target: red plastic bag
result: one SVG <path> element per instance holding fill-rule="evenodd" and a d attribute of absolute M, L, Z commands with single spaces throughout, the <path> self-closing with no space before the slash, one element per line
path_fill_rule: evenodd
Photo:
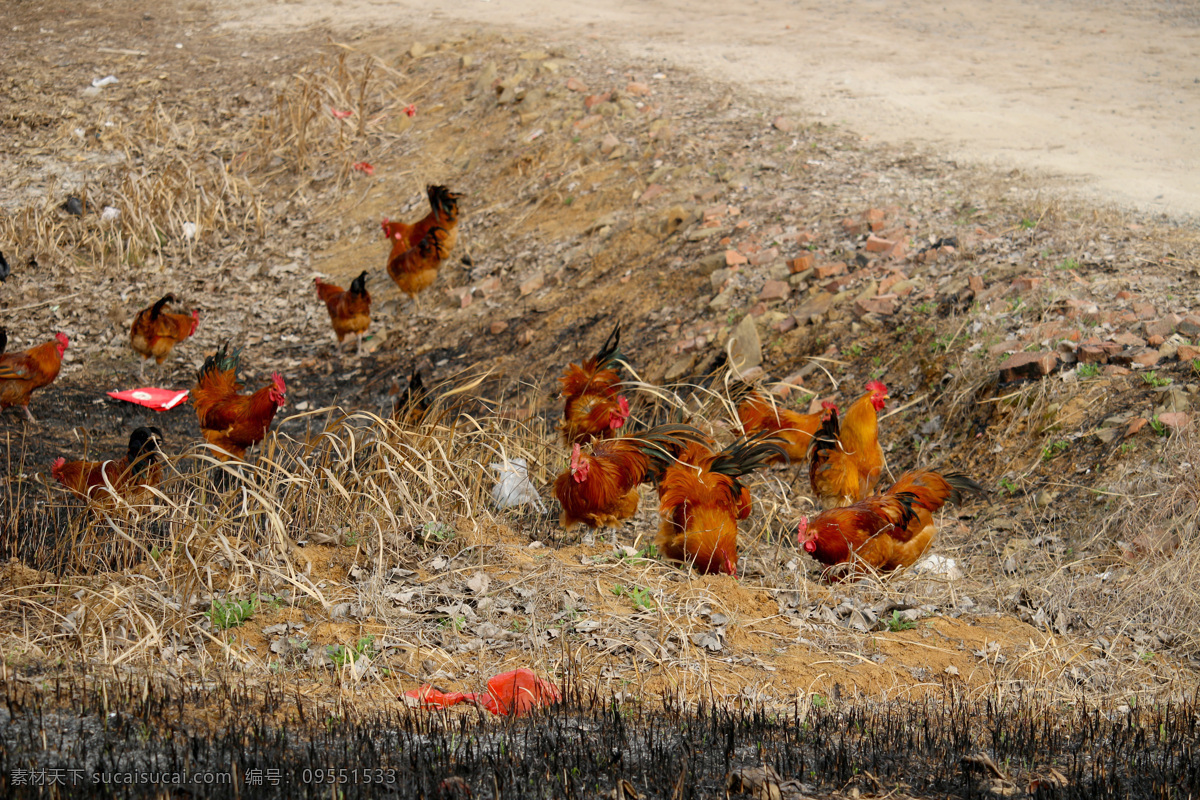
<path fill-rule="evenodd" d="M 171 390 L 152 387 L 145 387 L 124 391 L 106 393 L 112 398 L 133 403 L 164 412 L 171 409 L 188 399 L 189 394 L 188 390 Z"/>
<path fill-rule="evenodd" d="M 530 670 L 522 668 L 494 676 L 488 680 L 488 691 L 484 693 L 446 693 L 428 684 L 404 693 L 401 697 L 409 706 L 436 709 L 445 708 L 463 702 L 471 702 L 497 715 L 510 715 L 523 716 L 536 707 L 560 701 L 561 693 L 554 684 L 538 677 Z"/>

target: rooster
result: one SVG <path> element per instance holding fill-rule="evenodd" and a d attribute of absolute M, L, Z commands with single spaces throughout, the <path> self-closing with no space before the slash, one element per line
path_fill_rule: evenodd
<path fill-rule="evenodd" d="M 63 356 L 69 345 L 68 337 L 63 333 L 55 333 L 55 339 L 21 352 L 0 354 L 0 410 L 13 406 L 20 406 L 30 422 L 37 423 L 28 407 L 32 392 L 51 383 L 59 374 Z"/>
<path fill-rule="evenodd" d="M 445 229 L 438 227 L 433 227 L 413 246 L 390 257 L 387 266 L 387 272 L 400 289 L 416 302 L 418 294 L 436 281 L 439 267 L 448 254 L 448 249 L 445 245 L 449 235 Z"/>
<path fill-rule="evenodd" d="M 839 419 L 837 406 L 827 403 L 820 430 L 814 435 L 810 449 L 810 481 L 814 492 L 823 508 L 844 507 L 865 498 L 875 489 L 884 466 L 883 452 L 878 440 L 877 412 L 884 408 L 888 395 L 887 386 L 874 379 L 866 384 L 867 393 L 853 402 L 843 417 Z"/>
<path fill-rule="evenodd" d="M 777 457 L 786 458 L 786 451 L 767 431 L 741 439 L 716 454 L 701 443 L 691 443 L 675 463 L 666 468 L 658 483 L 660 526 L 656 539 L 658 550 L 667 558 L 692 564 L 697 571 L 706 574 L 716 572 L 736 576 L 738 557 L 738 521 L 747 518 L 752 508 L 750 493 L 739 479 Z"/>
<path fill-rule="evenodd" d="M 593 528 L 608 526 L 615 527 L 636 513 L 639 502 L 637 487 L 642 483 L 655 480 L 665 466 L 691 442 L 701 442 L 706 439 L 699 430 L 687 425 L 671 423 L 653 427 L 636 435 L 595 441 L 586 454 L 578 443 L 573 445 L 568 470 L 558 476 L 554 485 L 554 492 L 562 507 L 560 522 L 566 530 L 581 523 Z"/>
<path fill-rule="evenodd" d="M 357 338 L 357 355 L 362 356 L 362 338 L 370 323 L 370 309 L 371 299 L 365 285 L 368 272 L 364 271 L 351 282 L 349 290 L 344 290 L 339 286 L 324 282 L 319 278 L 315 278 L 314 282 L 319 297 L 326 305 L 339 346 L 343 343 L 346 336 L 352 334 Z"/>
<path fill-rule="evenodd" d="M 414 367 L 410 376 L 408 385 L 397 399 L 392 415 L 392 419 L 403 426 L 413 428 L 419 426 L 424 419 L 430 407 L 428 389 L 424 386 L 422 377 L 418 368 Z"/>
<path fill-rule="evenodd" d="M 912 565 L 924 553 L 936 531 L 932 516 L 947 502 L 960 502 L 964 494 L 984 494 L 983 487 L 961 473 L 940 474 L 930 470 L 913 470 L 903 474 L 896 483 L 883 494 L 870 496 L 849 506 L 825 510 L 811 521 L 802 516 L 798 528 L 799 545 L 817 560 L 829 566 L 845 563 L 868 566 L 875 570 L 891 570 Z"/>
<path fill-rule="evenodd" d="M 162 475 L 162 455 L 159 445 L 162 438 L 161 430 L 153 426 L 136 428 L 130 436 L 126 455 L 120 459 L 100 462 L 80 461 L 68 462 L 61 456 L 52 463 L 51 476 L 69 490 L 83 497 L 92 498 L 110 491 L 109 486 L 118 495 L 128 499 L 144 496 L 146 487 L 159 485 Z"/>
<path fill-rule="evenodd" d="M 434 227 L 442 227 L 446 232 L 444 246 L 447 253 L 454 247 L 457 238 L 458 202 L 462 195 L 448 190 L 445 186 L 429 185 L 426 189 L 431 209 L 426 216 L 414 223 L 410 224 L 383 218 L 381 225 L 384 235 L 393 243 L 389 261 L 415 245 Z"/>
<path fill-rule="evenodd" d="M 772 432 L 791 463 L 802 463 L 806 458 L 814 435 L 821 426 L 821 414 L 805 414 L 778 407 L 745 383 L 738 382 L 731 388 L 731 395 L 738 404 L 736 410 L 744 434 L 749 435 L 762 431 Z M 783 460 L 777 457 L 772 459 L 772 464 Z"/>
<path fill-rule="evenodd" d="M 167 294 L 149 307 L 141 310 L 135 317 L 130 330 L 130 346 L 143 357 L 139 365 L 139 380 L 144 380 L 144 368 L 146 360 L 154 357 L 157 365 L 161 365 L 177 343 L 193 335 L 197 329 L 199 318 L 199 311 L 194 309 L 191 315 L 167 313 L 163 311 L 164 306 L 176 299 L 173 294 Z"/>
<path fill-rule="evenodd" d="M 564 413 L 560 427 L 565 445 L 585 444 L 595 439 L 603 439 L 616 435 L 630 415 L 629 403 L 625 397 L 618 394 L 620 379 L 618 368 L 625 358 L 619 353 L 620 327 L 618 323 L 595 357 L 587 359 L 580 364 L 570 364 L 559 380 L 564 404 Z"/>
<path fill-rule="evenodd" d="M 284 407 L 286 398 L 286 384 L 278 373 L 272 374 L 272 384 L 262 388 L 250 395 L 238 394 L 243 387 L 237 380 L 240 349 L 229 355 L 227 343 L 212 356 L 207 357 L 197 376 L 197 383 L 192 392 L 192 400 L 204 438 L 214 449 L 219 460 L 227 461 L 233 458 L 244 460 L 246 450 L 263 439 L 277 410 Z"/>

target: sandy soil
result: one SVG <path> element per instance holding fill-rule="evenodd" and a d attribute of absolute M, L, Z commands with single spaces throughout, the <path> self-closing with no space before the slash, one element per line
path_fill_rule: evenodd
<path fill-rule="evenodd" d="M 1200 14 L 1195 3 L 1095 3 L 1072 0 L 1017 0 L 1009 3 L 972 0 L 915 0 L 901 4 L 864 0 L 830 3 L 813 0 L 758 0 L 710 5 L 702 14 L 684 0 L 615 0 L 603 4 L 578 0 L 475 0 L 436 7 L 410 0 L 287 0 L 217 0 L 216 7 L 230 26 L 359 28 L 380 23 L 407 21 L 401 36 L 435 35 L 439 23 L 520 29 L 564 41 L 599 41 L 645 59 L 647 73 L 683 67 L 760 92 L 779 102 L 779 110 L 817 115 L 846 125 L 866 138 L 927 143 L 953 157 L 1047 174 L 1056 186 L 1077 190 L 1095 200 L 1180 216 L 1200 215 L 1200 171 L 1196 167 L 1200 118 Z"/>

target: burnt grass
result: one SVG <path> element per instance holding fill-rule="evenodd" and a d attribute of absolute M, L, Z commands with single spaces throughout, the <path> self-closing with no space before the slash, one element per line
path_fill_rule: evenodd
<path fill-rule="evenodd" d="M 842 705 L 837 699 L 805 713 L 781 714 L 698 705 L 685 710 L 620 707 L 598 696 L 569 688 L 564 702 L 522 719 L 489 718 L 485 713 L 428 713 L 396 708 L 364 715 L 346 707 L 332 714 L 312 715 L 294 689 L 285 685 L 177 684 L 131 678 L 58 678 L 43 691 L 9 681 L 0 715 L 0 791 L 7 797 L 105 795 L 162 796 L 164 787 L 148 782 L 132 786 L 92 783 L 110 773 L 225 774 L 229 783 L 187 785 L 186 796 L 329 797 L 387 796 L 408 798 L 711 797 L 725 793 L 728 777 L 762 765 L 795 779 L 780 784 L 781 795 L 858 796 L 858 792 L 913 797 L 986 797 L 1024 795 L 1042 798 L 1190 797 L 1200 791 L 1200 772 L 1194 754 L 1197 731 L 1195 701 L 1113 713 L 1083 706 L 1050 710 L 1014 701 L 1003 706 L 962 700 L 952 691 L 919 703 Z M 191 714 L 196 708 L 227 723 L 199 736 Z M 59 786 L 22 785 L 30 774 L 63 776 Z M 621 794 L 624 780 L 638 795 Z"/>

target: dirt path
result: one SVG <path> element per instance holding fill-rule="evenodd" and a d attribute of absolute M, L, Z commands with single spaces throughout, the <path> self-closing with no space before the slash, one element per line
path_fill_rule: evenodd
<path fill-rule="evenodd" d="M 869 138 L 928 143 L 959 159 L 1044 172 L 1059 186 L 1073 188 L 1094 199 L 1179 216 L 1200 215 L 1200 171 L 1196 167 L 1200 119 L 1200 16 L 1194 7 L 1169 2 L 1128 4 L 1046 0 L 982 3 L 965 0 L 918 0 L 898 6 L 877 0 L 826 3 L 815 0 L 765 0 L 719 5 L 699 15 L 684 0 L 617 0 L 607 3 L 566 0 L 487 0 L 450 5 L 431 12 L 412 0 L 342 0 L 335 4 L 306 0 L 276 3 L 265 0 L 218 0 L 217 7 L 230 24 L 280 28 L 324 25 L 347 29 L 409 19 L 407 38 L 418 28 L 477 23 L 583 41 L 586 36 L 645 58 L 647 74 L 681 66 L 779 98 L 780 112 L 792 107 L 843 124 Z"/>

